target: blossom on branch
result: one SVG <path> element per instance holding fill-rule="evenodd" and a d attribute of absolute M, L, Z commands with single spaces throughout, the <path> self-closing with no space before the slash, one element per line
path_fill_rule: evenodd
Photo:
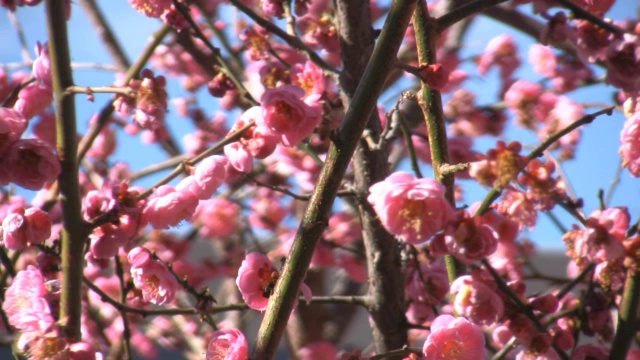
<path fill-rule="evenodd" d="M 406 172 L 396 172 L 387 177 L 384 181 L 371 185 L 370 194 L 367 199 L 373 206 L 384 227 L 390 232 L 408 243 L 417 244 L 429 240 L 432 236 L 446 228 L 454 218 L 454 210 L 445 198 L 445 187 L 432 179 L 418 179 Z"/>

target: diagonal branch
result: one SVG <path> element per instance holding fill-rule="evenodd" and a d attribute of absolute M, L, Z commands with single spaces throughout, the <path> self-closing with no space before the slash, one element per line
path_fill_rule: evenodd
<path fill-rule="evenodd" d="M 293 245 L 270 300 L 258 334 L 255 356 L 258 359 L 273 359 L 299 292 L 303 280 L 310 263 L 313 252 L 328 222 L 329 215 L 338 189 L 368 120 L 376 105 L 377 101 L 394 61 L 415 5 L 414 0 L 395 0 L 392 5 L 381 34 L 370 61 L 345 116 L 337 138 L 331 145 L 316 187 L 295 237 Z"/>

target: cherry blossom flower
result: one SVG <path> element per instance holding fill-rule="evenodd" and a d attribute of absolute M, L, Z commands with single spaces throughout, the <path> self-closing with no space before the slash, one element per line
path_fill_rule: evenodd
<path fill-rule="evenodd" d="M 21 89 L 18 95 L 18 99 L 13 106 L 13 109 L 19 112 L 28 120 L 39 114 L 43 113 L 48 106 L 53 102 L 53 93 L 51 87 L 44 84 L 36 83 L 32 83 Z"/>
<path fill-rule="evenodd" d="M 164 264 L 159 261 L 152 258 L 150 254 L 144 254 L 149 251 L 139 247 L 131 250 L 128 256 L 129 261 L 132 266 L 130 270 L 135 287 L 142 291 L 143 299 L 154 304 L 159 305 L 165 304 L 171 302 L 174 298 L 179 286 L 175 278 Z"/>
<path fill-rule="evenodd" d="M 620 137 L 621 146 L 620 147 L 619 152 L 623 162 L 623 166 L 627 167 L 630 173 L 635 177 L 640 177 L 640 112 L 636 112 L 629 118 L 625 122 Z"/>
<path fill-rule="evenodd" d="M 500 69 L 501 78 L 504 82 L 509 80 L 520 64 L 520 59 L 517 51 L 517 47 L 512 37 L 508 35 L 501 35 L 490 40 L 485 50 L 479 57 L 477 61 L 478 65 L 478 72 L 482 75 L 486 74 L 491 67 L 496 66 Z"/>
<path fill-rule="evenodd" d="M 279 273 L 266 255 L 258 253 L 252 252 L 247 254 L 238 271 L 238 275 L 236 279 L 236 283 L 244 301 L 251 308 L 260 311 L 264 311 L 268 304 L 269 298 L 275 286 Z M 311 291 L 307 285 L 302 284 L 301 291 L 307 301 L 311 301 Z"/>
<path fill-rule="evenodd" d="M 492 325 L 502 317 L 504 310 L 504 305 L 502 300 L 495 290 L 483 282 L 475 278 L 471 275 L 464 275 L 456 279 L 451 285 L 451 293 L 456 294 L 453 303 L 456 312 L 478 325 Z"/>
<path fill-rule="evenodd" d="M 20 139 L 11 145 L 3 160 L 9 170 L 11 181 L 20 186 L 32 190 L 39 190 L 46 184 L 56 180 L 61 171 L 60 161 L 54 149 L 49 145 L 41 140 L 33 139 Z"/>
<path fill-rule="evenodd" d="M 192 176 L 184 179 L 176 188 L 178 190 L 186 188 L 200 199 L 205 200 L 211 198 L 218 188 L 226 179 L 229 162 L 225 156 L 215 155 L 205 159 L 196 166 Z"/>
<path fill-rule="evenodd" d="M 328 88 L 328 82 L 322 70 L 317 65 L 310 61 L 305 61 L 304 64 L 297 63 L 292 68 L 291 73 L 292 83 L 304 89 L 307 95 L 318 94 L 323 94 Z"/>
<path fill-rule="evenodd" d="M 162 185 L 156 189 L 156 191 L 148 201 L 143 211 L 143 220 L 158 229 L 165 229 L 177 225 L 182 221 L 191 217 L 194 213 L 199 203 L 199 198 L 186 188 L 178 191 L 169 185 Z"/>
<path fill-rule="evenodd" d="M 640 90 L 640 37 L 634 35 L 624 34 L 624 37 L 611 43 L 608 48 L 606 57 L 607 73 L 606 82 L 623 90 L 628 92 L 632 92 Z"/>
<path fill-rule="evenodd" d="M 44 333 L 55 324 L 48 303 L 45 299 L 48 293 L 43 276 L 38 269 L 30 265 L 25 269 L 18 272 L 11 285 L 7 290 L 5 294 L 5 299 L 2 305 L 3 309 L 6 313 L 10 323 L 16 328 L 22 330 L 21 343 L 26 343 L 35 335 Z"/>
<path fill-rule="evenodd" d="M 444 197 L 445 187 L 432 179 L 418 179 L 406 172 L 397 172 L 387 177 L 384 181 L 371 185 L 368 201 L 372 204 L 384 227 L 391 233 L 410 243 L 421 243 L 427 240 L 440 231 L 444 230 L 454 218 L 454 210 Z"/>
<path fill-rule="evenodd" d="M 299 360 L 335 360 L 337 355 L 337 350 L 335 345 L 329 342 L 325 341 L 317 341 L 306 345 L 299 349 L 297 354 Z"/>
<path fill-rule="evenodd" d="M 498 241 L 492 228 L 482 223 L 479 218 L 470 216 L 465 210 L 458 213 L 458 218 L 453 226 L 445 233 L 444 240 L 449 252 L 462 262 L 466 264 L 470 264 L 491 255 L 496 250 Z"/>
<path fill-rule="evenodd" d="M 244 335 L 240 330 L 234 329 L 227 329 L 225 330 L 218 330 L 213 332 L 209 341 L 206 354 L 206 360 L 245 360 L 249 358 L 248 351 L 248 343 Z"/>
<path fill-rule="evenodd" d="M 553 51 L 550 47 L 539 44 L 533 44 L 530 48 L 528 53 L 529 57 L 529 61 L 532 63 L 534 71 L 537 73 L 547 77 L 553 77 L 555 74 L 557 64 L 556 63 L 556 56 Z"/>
<path fill-rule="evenodd" d="M 20 112 L 8 108 L 0 107 L 0 153 L 4 152 L 14 143 L 18 140 L 27 128 L 28 122 Z"/>
<path fill-rule="evenodd" d="M 12 250 L 22 250 L 28 245 L 37 245 L 48 239 L 51 234 L 51 220 L 45 212 L 36 208 L 30 208 L 25 211 L 21 209 L 21 211 L 10 214 L 5 217 L 2 223 L 3 237 L 4 246 Z"/>
<path fill-rule="evenodd" d="M 629 216 L 626 209 L 616 208 L 612 208 L 601 211 L 596 211 L 587 219 L 584 230 L 575 229 L 566 233 L 563 237 L 563 241 L 568 245 L 567 254 L 574 259 L 578 265 L 582 265 L 586 261 L 599 263 L 602 262 L 612 262 L 620 260 L 624 257 L 625 253 L 623 242 L 625 238 L 625 233 L 629 223 Z"/>
<path fill-rule="evenodd" d="M 32 70 L 35 78 L 39 81 L 46 85 L 50 87 L 52 86 L 51 73 L 51 65 L 49 56 L 49 52 L 48 43 L 41 44 L 40 42 L 37 42 L 35 48 L 36 58 L 33 63 Z"/>
<path fill-rule="evenodd" d="M 410 306 L 407 310 L 407 314 L 410 318 L 418 323 L 422 323 L 433 318 L 434 314 L 433 308 L 443 302 L 450 291 L 448 277 L 444 265 L 440 261 L 430 265 L 425 263 L 420 264 L 420 268 L 411 267 L 406 271 L 405 280 L 406 297 L 410 302 Z"/>
<path fill-rule="evenodd" d="M 486 351 L 484 347 L 485 341 L 481 328 L 462 317 L 455 318 L 450 315 L 440 315 L 431 323 L 431 331 L 423 347 L 423 353 L 426 359 L 443 360 L 447 359 L 470 360 L 482 359 L 485 355 Z"/>
<path fill-rule="evenodd" d="M 253 158 L 263 159 L 273 153 L 277 145 L 279 137 L 270 130 L 261 126 L 257 126 L 248 129 L 244 131 L 238 142 L 231 143 L 225 146 L 224 151 L 230 162 L 233 167 L 242 172 L 250 172 L 253 167 Z M 257 106 L 249 109 L 243 113 L 230 131 L 234 132 L 246 126 L 249 122 L 254 121 L 261 124 L 263 116 L 262 108 Z"/>
<path fill-rule="evenodd" d="M 119 113 L 127 117 L 133 111 L 132 119 L 142 128 L 156 131 L 164 127 L 164 120 L 166 115 L 167 109 L 168 96 L 166 90 L 166 79 L 162 76 L 154 76 L 153 70 L 145 69 L 140 73 L 140 79 L 133 79 L 128 83 L 131 90 L 136 92 L 135 97 L 122 96 L 118 96 L 113 105 Z"/>
<path fill-rule="evenodd" d="M 305 138 L 310 135 L 320 122 L 321 118 L 321 112 L 318 103 L 319 95 L 314 95 L 307 97 L 304 101 L 300 99 L 306 95 L 302 88 L 292 85 L 285 85 L 275 89 L 267 89 L 261 98 L 261 103 L 263 111 L 263 117 L 256 119 L 257 124 L 268 129 L 274 134 L 280 137 L 282 143 L 286 146 L 294 146 L 298 144 Z"/>
<path fill-rule="evenodd" d="M 229 200 L 221 198 L 214 198 L 207 200 L 201 200 L 195 211 L 194 219 L 198 219 L 202 225 L 200 231 L 203 236 L 221 238 L 229 236 L 238 230 L 241 209 L 237 204 Z"/>
<path fill-rule="evenodd" d="M 129 0 L 129 3 L 139 12 L 149 17 L 158 18 L 165 12 L 169 10 L 172 4 L 172 0 Z"/>
<path fill-rule="evenodd" d="M 250 205 L 252 211 L 249 215 L 249 222 L 251 226 L 258 228 L 270 230 L 275 230 L 280 226 L 282 221 L 287 216 L 287 209 L 281 204 L 278 196 L 276 196 L 275 192 L 265 188 L 258 189 L 258 195 L 251 200 Z"/>

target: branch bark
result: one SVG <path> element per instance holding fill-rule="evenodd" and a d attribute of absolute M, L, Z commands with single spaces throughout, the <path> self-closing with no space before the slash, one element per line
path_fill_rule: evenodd
<path fill-rule="evenodd" d="M 46 6 L 47 28 L 48 32 L 55 108 L 57 135 L 57 148 L 61 163 L 61 172 L 58 180 L 64 221 L 62 235 L 62 267 L 63 275 L 59 322 L 66 337 L 72 342 L 78 342 L 81 337 L 82 284 L 84 243 L 86 236 L 84 224 L 81 215 L 81 203 L 78 176 L 75 103 L 73 95 L 65 95 L 65 90 L 73 84 L 66 20 L 64 6 L 65 0 L 46 0 Z"/>
<path fill-rule="evenodd" d="M 389 153 L 388 148 L 370 149 L 366 141 L 360 139 L 354 156 L 354 171 L 355 189 L 363 228 L 362 232 L 369 276 L 367 306 L 370 315 L 374 345 L 377 353 L 384 353 L 403 347 L 407 341 L 407 332 L 404 301 L 404 284 L 397 241 L 393 235 L 389 234 L 379 221 L 375 212 L 366 199 L 371 185 L 384 179 L 389 173 L 388 161 Z M 355 92 L 365 70 L 366 63 L 374 49 L 374 37 L 368 0 L 336 0 L 335 5 L 340 37 L 343 70 L 340 77 L 343 103 L 350 107 Z M 370 115 L 366 128 L 370 135 L 377 139 L 382 131 L 377 111 Z"/>
<path fill-rule="evenodd" d="M 338 135 L 330 147 L 325 164 L 298 231 L 283 270 L 268 306 L 258 334 L 255 359 L 273 359 L 287 322 L 289 315 L 296 301 L 299 290 L 309 265 L 315 247 L 326 227 L 334 200 L 342 179 L 368 120 L 376 105 L 377 99 L 383 87 L 387 76 L 392 66 L 415 5 L 415 0 L 395 0 L 392 4 L 390 11 L 373 54 L 346 114 Z"/>

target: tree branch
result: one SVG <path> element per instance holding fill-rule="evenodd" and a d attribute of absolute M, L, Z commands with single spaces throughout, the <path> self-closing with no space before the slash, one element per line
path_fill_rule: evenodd
<path fill-rule="evenodd" d="M 320 175 L 318 182 L 296 235 L 288 257 L 269 303 L 258 334 L 256 349 L 256 359 L 269 359 L 273 358 L 287 323 L 288 318 L 295 302 L 316 245 L 326 227 L 335 196 L 349 163 L 368 120 L 376 105 L 377 100 L 388 74 L 391 69 L 415 4 L 414 0 L 394 0 L 374 52 L 346 114 L 336 140 L 330 146 L 325 164 Z"/>
<path fill-rule="evenodd" d="M 58 180 L 64 220 L 62 235 L 62 270 L 63 274 L 59 320 L 64 334 L 71 342 L 79 341 L 81 337 L 81 328 L 82 294 L 81 289 L 84 258 L 83 254 L 86 235 L 84 224 L 81 214 L 81 202 L 78 175 L 75 102 L 73 96 L 65 96 L 65 90 L 73 84 L 65 10 L 65 0 L 46 0 L 46 6 L 47 25 L 49 40 L 49 48 L 55 105 L 58 153 L 61 161 L 61 172 Z"/>

